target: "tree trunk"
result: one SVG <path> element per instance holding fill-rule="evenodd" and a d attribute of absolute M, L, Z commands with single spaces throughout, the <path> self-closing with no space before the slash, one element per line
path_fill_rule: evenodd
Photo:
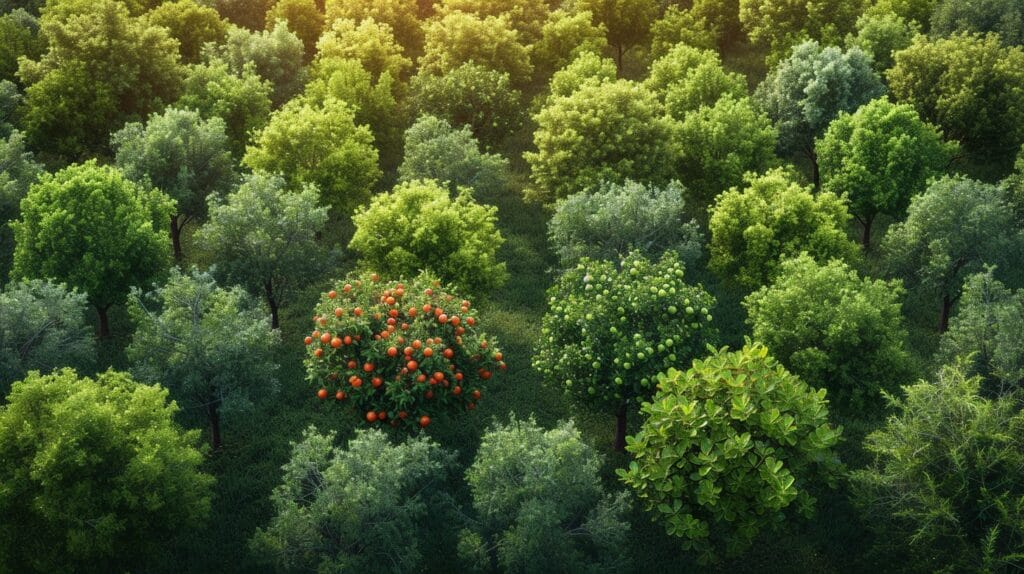
<path fill-rule="evenodd" d="M 813 148 L 807 153 L 811 162 L 813 183 L 815 190 L 820 190 L 820 171 L 816 153 Z"/>
<path fill-rule="evenodd" d="M 871 243 L 871 229 L 875 215 L 871 215 L 864 218 L 862 222 L 862 227 L 861 242 L 863 250 L 866 252 L 870 251 Z"/>
<path fill-rule="evenodd" d="M 214 400 L 207 403 L 207 408 L 211 434 L 211 445 L 213 450 L 215 451 L 219 450 L 222 444 L 221 435 L 219 408 L 220 400 Z"/>
<path fill-rule="evenodd" d="M 104 307 L 96 307 L 99 320 L 99 338 L 110 338 L 110 331 L 108 313 L 109 305 Z"/>
<path fill-rule="evenodd" d="M 622 78 L 623 72 L 623 62 L 624 50 L 622 45 L 618 44 L 616 47 L 616 61 L 618 76 Z"/>
<path fill-rule="evenodd" d="M 950 314 L 953 302 L 949 295 L 944 295 L 943 297 L 939 328 L 939 333 L 944 333 L 948 330 Z"/>
<path fill-rule="evenodd" d="M 279 307 L 274 295 L 272 283 L 268 280 L 265 284 L 265 290 L 269 307 L 270 307 L 272 323 L 272 329 L 279 329 Z"/>
<path fill-rule="evenodd" d="M 626 440 L 625 442 L 627 425 L 627 405 L 624 401 L 618 408 L 616 412 L 617 425 L 616 426 L 616 432 L 614 440 L 614 450 L 621 452 L 625 451 Z"/>
<path fill-rule="evenodd" d="M 176 261 L 180 263 L 183 257 L 181 245 L 181 240 L 180 236 L 183 225 L 179 225 L 178 215 L 171 216 L 170 226 L 171 236 L 174 255 Z"/>

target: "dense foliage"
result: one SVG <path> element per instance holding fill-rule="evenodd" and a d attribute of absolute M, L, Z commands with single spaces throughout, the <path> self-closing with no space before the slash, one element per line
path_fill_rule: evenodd
<path fill-rule="evenodd" d="M 212 477 L 200 471 L 203 455 L 195 446 L 199 431 L 184 431 L 173 421 L 179 407 L 168 400 L 165 388 L 137 384 L 127 375 L 111 370 L 94 378 L 80 377 L 71 369 L 65 369 L 46 376 L 33 373 L 14 385 L 0 416 L 0 511 L 6 519 L 0 524 L 0 567 L 6 571 L 117 571 L 138 569 L 158 563 L 165 555 L 163 549 L 182 532 L 199 525 L 209 515 Z"/>
<path fill-rule="evenodd" d="M 331 399 L 353 405 L 356 415 L 368 423 L 426 427 L 441 414 L 475 409 L 482 396 L 482 390 L 497 370 L 505 368 L 503 355 L 492 338 L 480 328 L 470 301 L 458 298 L 429 275 L 422 274 L 407 282 L 383 282 L 376 273 L 355 278 L 323 295 L 315 310 L 313 331 L 305 337 L 307 379 L 315 386 L 319 400 Z"/>
<path fill-rule="evenodd" d="M 667 252 L 657 260 L 649 260 L 639 253 L 631 253 L 618 262 L 583 259 L 559 278 L 548 292 L 549 305 L 532 362 L 547 384 L 564 388 L 566 393 L 582 403 L 592 403 L 615 413 L 618 418 L 614 446 L 620 450 L 624 447 L 627 414 L 655 392 L 655 374 L 668 367 L 697 357 L 708 343 L 716 340 L 717 332 L 712 323 L 711 311 L 716 301 L 701 285 L 694 286 L 684 282 L 684 268 L 675 252 Z"/>
<path fill-rule="evenodd" d="M 830 425 L 825 391 L 814 389 L 774 360 L 763 345 L 749 344 L 738 351 L 721 350 L 704 359 L 695 361 L 685 373 L 672 368 L 658 377 L 659 391 L 641 408 L 646 418 L 638 434 L 627 438 L 627 449 L 635 458 L 619 476 L 635 490 L 643 503 L 664 525 L 668 534 L 682 538 L 684 547 L 698 552 L 704 560 L 713 560 L 719 552 L 735 553 L 745 549 L 762 529 L 770 529 L 792 511 L 808 516 L 814 511 L 815 499 L 807 487 L 816 476 L 828 480 L 838 472 L 838 460 L 833 451 L 843 429 Z"/>

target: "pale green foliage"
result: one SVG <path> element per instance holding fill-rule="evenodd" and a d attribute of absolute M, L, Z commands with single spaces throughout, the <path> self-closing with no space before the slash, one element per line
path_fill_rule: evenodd
<path fill-rule="evenodd" d="M 675 251 L 686 265 L 694 265 L 702 255 L 703 235 L 696 221 L 688 218 L 684 198 L 687 190 L 676 181 L 661 188 L 628 181 L 622 184 L 603 183 L 591 191 L 577 193 L 556 202 L 555 212 L 548 224 L 549 243 L 558 256 L 563 268 L 574 267 L 581 258 L 617 261 L 635 250 L 649 257 L 659 257 L 666 251 Z"/>
<path fill-rule="evenodd" d="M 547 384 L 562 388 L 580 402 L 597 404 L 611 410 L 631 402 L 633 408 L 654 393 L 656 384 L 654 375 L 669 366 L 690 361 L 718 337 L 710 316 L 716 300 L 702 286 L 685 283 L 683 266 L 674 252 L 667 252 L 658 260 L 648 260 L 638 252 L 629 255 L 619 263 L 585 259 L 561 276 L 548 291 L 549 309 L 543 320 L 542 334 L 537 340 L 532 363 Z"/>
<path fill-rule="evenodd" d="M 1024 143 L 1024 90 L 1019 89 L 1024 83 L 1024 47 L 1003 48 L 997 36 L 975 37 L 958 35 L 947 39 L 931 40 L 919 35 L 910 46 L 895 55 L 895 65 L 886 72 L 890 88 L 897 99 L 912 104 L 926 120 L 941 127 L 948 137 L 960 140 L 967 149 L 980 155 L 1012 158 L 1012 154 Z"/>
<path fill-rule="evenodd" d="M 1008 46 L 1024 44 L 1024 5 L 1018 0 L 977 0 L 966 2 L 959 0 L 938 0 L 932 14 L 930 32 L 934 36 L 948 36 L 958 33 L 998 33 L 1003 44 Z"/>
<path fill-rule="evenodd" d="M 838 469 L 838 460 L 833 451 L 843 429 L 829 425 L 826 391 L 813 388 L 779 364 L 762 344 L 747 344 L 742 350 L 730 352 L 725 348 L 695 362 L 685 373 L 672 369 L 659 376 L 659 390 L 652 400 L 641 407 L 646 418 L 637 434 L 627 438 L 627 450 L 635 456 L 627 469 L 617 471 L 624 482 L 634 488 L 645 507 L 664 523 L 667 533 L 682 538 L 683 548 L 697 552 L 702 561 L 713 561 L 722 550 L 731 555 L 745 550 L 762 530 L 776 529 L 793 511 L 807 517 L 813 513 L 816 500 L 807 489 L 815 481 L 831 481 Z"/>
<path fill-rule="evenodd" d="M 703 209 L 710 205 L 718 194 L 743 182 L 743 176 L 748 172 L 762 172 L 777 162 L 775 154 L 777 133 L 767 116 L 754 110 L 747 98 L 737 99 L 725 95 L 710 107 L 703 106 L 685 115 L 676 133 L 680 154 L 678 175 L 686 184 L 690 199 L 698 209 Z"/>
<path fill-rule="evenodd" d="M 338 216 L 350 214 L 354 208 L 367 200 L 371 190 L 381 175 L 373 135 L 367 126 L 355 124 L 355 112 L 349 104 L 330 98 L 318 104 L 301 99 L 291 101 L 272 115 L 269 123 L 254 139 L 243 160 L 244 164 L 253 169 L 283 175 L 291 187 L 298 188 L 308 184 L 316 184 L 324 201 L 333 208 Z"/>
<path fill-rule="evenodd" d="M 905 104 L 894 104 L 882 97 L 861 107 L 852 114 L 842 113 L 830 126 L 816 146 L 821 170 L 822 188 L 838 195 L 845 194 L 850 204 L 850 211 L 868 231 L 877 213 L 885 214 L 901 219 L 912 196 L 922 193 L 931 179 L 942 175 L 958 148 L 955 142 L 944 142 L 940 131 L 934 126 L 922 121 L 913 107 Z"/>
<path fill-rule="evenodd" d="M 534 80 L 544 83 L 558 70 L 563 68 L 583 53 L 603 54 L 607 48 L 606 31 L 602 25 L 592 24 L 592 15 L 587 11 L 573 12 L 560 9 L 552 12 L 543 26 L 540 38 L 530 46 L 530 57 L 534 67 Z"/>
<path fill-rule="evenodd" d="M 92 366 L 96 357 L 92 330 L 87 323 L 88 302 L 85 294 L 69 290 L 63 285 L 40 280 L 32 280 L 11 283 L 6 290 L 0 291 L 0 347 L 0 394 L 6 394 L 10 384 L 22 378 L 31 370 L 47 373 L 59 367 L 71 366 L 82 369 Z"/>
<path fill-rule="evenodd" d="M 132 286 L 147 284 L 166 270 L 170 259 L 170 243 L 166 230 L 175 207 L 174 201 L 160 191 L 147 189 L 128 180 L 120 170 L 90 161 L 68 167 L 52 175 L 44 175 L 21 202 L 21 219 L 12 223 L 16 244 L 12 277 L 51 279 L 88 294 L 89 302 L 101 311 L 124 300 Z"/>
<path fill-rule="evenodd" d="M 518 32 L 524 43 L 528 44 L 537 41 L 541 36 L 541 29 L 551 12 L 548 0 L 516 0 L 512 2 L 505 0 L 443 0 L 436 5 L 436 13 L 442 16 L 458 11 L 483 17 L 504 17 L 508 22 L 510 27 Z"/>
<path fill-rule="evenodd" d="M 45 376 L 34 373 L 14 385 L 0 416 L 0 516 L 0 569 L 13 572 L 139 571 L 169 557 L 166 553 L 180 532 L 199 527 L 209 512 L 212 477 L 200 471 L 203 455 L 195 446 L 199 431 L 184 431 L 173 421 L 179 407 L 167 399 L 167 391 L 159 386 L 140 385 L 124 374 L 109 370 L 93 379 L 77 376 L 73 370 L 67 369 Z"/>
<path fill-rule="evenodd" d="M 835 260 L 822 264 L 803 253 L 798 257 L 783 261 L 774 282 L 747 296 L 743 301 L 754 340 L 764 343 L 775 357 L 794 373 L 815 387 L 828 389 L 830 398 L 848 412 L 863 412 L 880 404 L 880 390 L 893 391 L 900 385 L 909 381 L 909 355 L 904 346 L 907 335 L 901 311 L 901 302 L 904 292 L 900 280 L 887 281 L 862 278 L 845 263 Z"/>
<path fill-rule="evenodd" d="M 862 105 L 882 95 L 885 89 L 876 73 L 872 70 L 870 57 L 855 46 L 845 51 L 833 46 L 822 47 L 815 41 L 807 41 L 795 47 L 791 56 L 778 64 L 756 90 L 755 101 L 760 109 L 767 113 L 778 129 L 780 148 L 786 152 L 799 152 L 813 156 L 815 139 L 821 136 L 830 123 L 842 112 L 853 112 Z"/>
<path fill-rule="evenodd" d="M 204 57 L 209 64 L 217 59 L 223 60 L 234 74 L 243 74 L 250 64 L 259 76 L 270 82 L 273 88 L 271 99 L 275 106 L 280 106 L 300 92 L 306 80 L 307 72 L 303 64 L 305 57 L 305 49 L 303 43 L 288 27 L 287 23 L 278 20 L 269 31 L 256 32 L 233 26 L 229 28 L 225 42 L 219 45 L 208 45 L 204 52 Z"/>
<path fill-rule="evenodd" d="M 890 227 L 884 238 L 882 247 L 890 269 L 906 279 L 907 287 L 919 287 L 951 303 L 958 298 L 965 278 L 982 270 L 984 264 L 999 264 L 1013 259 L 1021 243 L 1021 237 L 1001 188 L 960 177 L 946 177 L 931 184 L 923 194 L 911 198 L 906 220 Z"/>
<path fill-rule="evenodd" d="M 645 43 L 649 37 L 651 24 L 657 17 L 660 5 L 654 0 L 576 0 L 575 5 L 576 9 L 590 12 L 593 16 L 595 25 L 603 25 L 607 32 L 608 43 L 615 49 L 619 68 L 622 67 L 623 55 L 631 48 Z"/>
<path fill-rule="evenodd" d="M 937 364 L 953 364 L 959 358 L 967 362 L 962 366 L 969 368 L 968 375 L 980 374 L 985 380 L 983 387 L 986 391 L 1002 394 L 1017 390 L 1024 379 L 1024 350 L 1020 343 L 1024 338 L 1024 291 L 1007 289 L 994 275 L 994 268 L 990 267 L 983 272 L 973 275 L 965 280 L 957 313 L 951 320 L 949 330 L 943 334 L 936 357 Z"/>
<path fill-rule="evenodd" d="M 179 95 L 183 73 L 178 54 L 178 42 L 169 36 L 166 29 L 149 23 L 145 18 L 131 17 L 123 3 L 116 0 L 96 0 L 88 2 L 62 2 L 42 16 L 40 34 L 47 42 L 47 50 L 38 61 L 24 59 L 20 61 L 19 78 L 27 85 L 24 127 L 29 140 L 37 149 L 46 149 L 70 159 L 105 151 L 110 132 L 119 128 L 125 121 L 145 116 L 174 101 Z"/>
<path fill-rule="evenodd" d="M 427 24 L 424 54 L 418 62 L 422 74 L 444 75 L 466 63 L 473 63 L 500 72 L 507 73 L 513 85 L 522 86 L 529 82 L 533 71 L 527 48 L 520 40 L 518 32 L 511 27 L 507 18 L 494 16 L 482 17 L 462 12 L 454 12 Z"/>
<path fill-rule="evenodd" d="M 494 198 L 507 187 L 509 175 L 508 161 L 500 155 L 480 152 L 478 143 L 467 126 L 457 129 L 445 120 L 426 115 L 418 119 L 405 133 L 404 158 L 398 172 L 400 181 L 405 182 L 421 179 L 432 179 L 446 184 L 452 193 L 462 186 L 472 188 L 477 196 L 484 198 Z"/>
<path fill-rule="evenodd" d="M 419 54 L 423 44 L 423 31 L 417 13 L 418 9 L 416 0 L 325 0 L 326 22 L 333 22 L 339 19 L 349 19 L 361 23 L 366 20 L 372 19 L 376 22 L 389 25 L 395 38 L 404 48 L 409 55 Z"/>
<path fill-rule="evenodd" d="M 673 138 L 674 123 L 667 117 L 655 94 L 640 84 L 624 80 L 599 83 L 587 83 L 568 96 L 550 98 L 546 106 L 534 117 L 538 127 L 534 134 L 534 143 L 538 151 L 522 154 L 530 166 L 533 186 L 527 193 L 532 200 L 549 203 L 577 192 L 586 190 L 604 181 L 620 184 L 629 178 L 644 183 L 664 184 L 671 179 L 677 151 Z"/>
<path fill-rule="evenodd" d="M 224 121 L 226 132 L 230 139 L 233 156 L 238 159 L 243 155 L 251 134 L 263 128 L 270 117 L 272 85 L 257 74 L 253 66 L 247 66 L 238 74 L 231 72 L 227 64 L 220 60 L 213 60 L 207 64 L 199 64 L 189 67 L 185 78 L 183 93 L 177 103 L 178 107 L 197 110 L 206 120 L 216 117 Z"/>
<path fill-rule="evenodd" d="M 767 61 L 777 62 L 789 56 L 792 48 L 806 40 L 814 40 L 826 45 L 837 45 L 849 33 L 853 31 L 857 19 L 861 14 L 868 0 L 739 0 L 739 19 L 753 44 L 767 51 Z"/>
<path fill-rule="evenodd" d="M 599 84 L 615 80 L 617 76 L 615 62 L 594 52 L 584 52 L 553 74 L 549 83 L 549 98 L 564 96 L 570 96 L 585 84 Z"/>
<path fill-rule="evenodd" d="M 701 50 L 682 43 L 673 48 L 663 57 L 655 61 L 651 66 L 650 75 L 644 83 L 665 102 L 667 111 L 674 117 L 681 120 L 689 112 L 696 110 L 702 106 L 713 106 L 721 97 L 728 96 L 738 99 L 747 96 L 746 81 L 742 75 L 724 70 L 717 53 L 711 50 Z"/>
<path fill-rule="evenodd" d="M 336 433 L 321 434 L 310 426 L 299 443 L 292 443 L 292 457 L 284 466 L 282 482 L 271 495 L 274 516 L 267 527 L 258 529 L 251 542 L 252 548 L 259 556 L 285 570 L 311 570 L 329 572 L 404 572 L 421 570 L 424 551 L 429 553 L 434 541 L 425 524 L 442 496 L 441 491 L 455 458 L 424 435 L 396 445 L 390 443 L 386 434 L 379 430 L 357 431 L 344 450 L 334 446 Z"/>
<path fill-rule="evenodd" d="M 316 52 L 317 44 L 324 26 L 324 15 L 318 6 L 317 0 L 276 0 L 266 14 L 265 25 L 267 29 L 271 29 L 280 21 L 286 22 L 288 27 L 303 43 L 307 59 L 311 59 Z"/>
<path fill-rule="evenodd" d="M 883 73 L 893 66 L 895 53 L 909 46 L 916 35 L 920 33 L 920 25 L 912 20 L 908 21 L 902 17 L 890 12 L 877 13 L 869 12 L 858 18 L 856 25 L 856 34 L 847 34 L 845 42 L 847 48 L 857 47 L 872 57 L 874 69 L 879 73 Z"/>
<path fill-rule="evenodd" d="M 43 166 L 35 160 L 33 154 L 26 150 L 24 134 L 16 131 L 0 141 L 0 282 L 4 279 L 10 267 L 14 247 L 13 240 L 13 232 L 7 223 L 17 218 L 20 212 L 20 203 L 27 193 L 31 184 L 43 173 Z"/>
<path fill-rule="evenodd" d="M 482 536 L 476 532 L 462 532 L 461 547 L 483 550 L 475 553 L 484 557 L 484 570 L 493 568 L 493 557 L 505 572 L 535 572 L 546 571 L 581 572 L 612 568 L 623 552 L 622 545 L 630 530 L 624 516 L 630 507 L 627 493 L 607 494 L 601 480 L 602 456 L 587 443 L 571 421 L 561 423 L 551 430 L 543 430 L 532 420 L 520 421 L 513 418 L 508 423 L 494 426 L 484 434 L 473 463 L 465 473 L 472 495 L 473 507 L 481 518 Z"/>
<path fill-rule="evenodd" d="M 226 411 L 246 409 L 254 402 L 262 402 L 275 394 L 277 385 L 275 377 L 277 366 L 272 359 L 272 353 L 280 341 L 279 331 L 271 331 L 269 318 L 259 306 L 241 287 L 220 288 L 209 273 L 194 270 L 189 274 L 183 274 L 175 267 L 166 283 L 145 294 L 139 289 L 133 290 L 128 310 L 137 328 L 126 351 L 133 375 L 141 381 L 159 383 L 170 390 L 173 396 L 193 414 L 214 416 L 222 406 Z"/>
<path fill-rule="evenodd" d="M 171 37 L 178 40 L 181 59 L 184 63 L 193 64 L 199 62 L 203 47 L 207 42 L 219 43 L 224 41 L 227 33 L 227 22 L 221 19 L 216 10 L 206 5 L 201 5 L 195 0 L 176 0 L 162 3 L 145 16 L 151 24 L 164 27 L 169 31 Z"/>
<path fill-rule="evenodd" d="M 683 44 L 699 49 L 711 50 L 717 47 L 719 37 L 715 28 L 704 18 L 696 14 L 693 9 L 683 9 L 675 5 L 670 5 L 660 19 L 654 21 L 651 26 L 651 45 L 650 54 L 652 58 L 658 59 L 668 54 L 676 45 Z"/>
<path fill-rule="evenodd" d="M 412 66 L 412 61 L 404 54 L 402 46 L 398 44 L 390 27 L 386 24 L 367 19 L 359 23 L 346 19 L 340 19 L 333 22 L 317 43 L 317 57 L 314 66 L 314 74 L 322 78 L 321 65 L 335 59 L 355 59 L 378 80 L 386 72 L 395 81 L 405 79 Z"/>
<path fill-rule="evenodd" d="M 277 308 L 287 303 L 294 290 L 306 286 L 310 280 L 318 276 L 322 252 L 315 239 L 316 234 L 324 229 L 327 219 L 327 208 L 319 206 L 319 195 L 314 186 L 306 186 L 299 190 L 288 190 L 282 178 L 257 173 L 247 177 L 240 186 L 223 201 L 211 201 L 208 222 L 196 232 L 196 239 L 210 254 L 215 264 L 214 274 L 222 284 L 239 284 L 253 295 L 265 297 L 272 311 L 273 326 L 277 328 Z"/>
<path fill-rule="evenodd" d="M 150 116 L 145 124 L 134 122 L 128 124 L 112 136 L 112 146 L 115 151 L 116 163 L 128 178 L 142 185 L 154 186 L 175 200 L 181 226 L 187 220 L 205 215 L 208 195 L 223 195 L 235 182 L 234 164 L 229 151 L 224 121 L 217 117 L 205 121 L 196 111 L 169 108 L 161 114 Z"/>
<path fill-rule="evenodd" d="M 404 85 L 399 85 L 387 71 L 374 80 L 372 73 L 364 68 L 359 60 L 337 58 L 319 61 L 319 78 L 307 85 L 304 100 L 308 103 L 315 103 L 326 106 L 343 102 L 353 108 L 355 125 L 369 127 L 373 135 L 373 142 L 377 148 L 381 171 L 388 173 L 395 169 L 401 159 L 403 131 L 409 120 L 406 105 L 396 97 L 396 93 L 404 91 Z"/>
<path fill-rule="evenodd" d="M 1024 543 L 1024 443 L 1024 419 L 1016 396 L 989 400 L 980 396 L 981 377 L 967 377 L 960 366 L 942 368 L 934 381 L 923 381 L 904 388 L 904 398 L 891 398 L 892 407 L 897 410 L 884 427 L 868 435 L 864 447 L 874 458 L 872 465 L 851 473 L 855 496 L 866 513 L 866 522 L 913 567 L 908 571 L 935 572 L 1010 572 L 1021 565 L 1020 549 Z"/>
<path fill-rule="evenodd" d="M 816 193 L 797 183 L 788 172 L 778 167 L 761 175 L 750 174 L 743 189 L 733 188 L 718 196 L 711 211 L 710 228 L 710 269 L 745 288 L 753 290 L 767 284 L 777 275 L 781 260 L 805 252 L 817 261 L 824 262 L 832 259 L 857 260 L 858 248 L 847 236 L 846 227 L 850 219 L 845 200 L 829 192 Z"/>
<path fill-rule="evenodd" d="M 32 59 L 37 59 L 45 48 L 45 43 L 39 34 L 39 22 L 37 18 L 23 9 L 18 9 L 0 15 L 0 80 L 14 80 L 18 69 L 18 58 L 25 57 Z"/>
<path fill-rule="evenodd" d="M 365 208 L 360 208 L 352 218 L 357 229 L 348 247 L 359 254 L 361 265 L 390 278 L 408 278 L 423 270 L 430 271 L 446 283 L 471 293 L 482 293 L 502 285 L 508 278 L 504 262 L 498 262 L 497 251 L 505 241 L 496 226 L 497 208 L 480 205 L 474 201 L 471 189 L 462 188 L 453 200 L 447 188 L 435 181 L 425 180 L 401 183 L 390 193 L 378 195 Z"/>
<path fill-rule="evenodd" d="M 419 73 L 411 81 L 412 100 L 419 115 L 430 114 L 447 120 L 457 126 L 468 125 L 478 139 L 488 147 L 492 147 L 520 128 L 524 120 L 520 92 L 513 87 L 509 75 L 474 63 L 466 63 L 442 75 Z"/>

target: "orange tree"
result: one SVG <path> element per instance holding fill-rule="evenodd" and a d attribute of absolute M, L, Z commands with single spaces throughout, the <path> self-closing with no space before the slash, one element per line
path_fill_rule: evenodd
<path fill-rule="evenodd" d="M 433 277 L 423 274 L 408 282 L 385 282 L 376 274 L 354 277 L 322 296 L 313 316 L 314 330 L 305 337 L 307 377 L 314 386 L 319 399 L 349 404 L 370 425 L 415 426 L 425 427 L 440 413 L 475 409 L 484 387 L 496 371 L 506 369 L 503 357 L 494 340 L 480 329 L 470 302 L 449 292 Z"/>
<path fill-rule="evenodd" d="M 543 320 L 542 331 L 532 362 L 547 384 L 564 385 L 566 392 L 581 401 L 614 409 L 617 417 L 616 450 L 624 450 L 628 408 L 636 407 L 655 392 L 657 373 L 680 361 L 688 362 L 718 338 L 710 312 L 716 301 L 703 287 L 684 283 L 684 267 L 675 251 L 667 251 L 658 261 L 650 261 L 634 251 L 618 264 L 585 258 L 573 269 L 565 273 L 548 291 L 549 309 Z"/>

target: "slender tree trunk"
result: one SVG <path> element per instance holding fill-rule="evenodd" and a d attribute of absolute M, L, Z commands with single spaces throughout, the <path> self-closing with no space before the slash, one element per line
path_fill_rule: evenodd
<path fill-rule="evenodd" d="M 219 399 L 211 401 L 207 404 L 208 417 L 210 425 L 211 437 L 211 446 L 214 451 L 219 450 L 222 444 L 221 434 L 219 408 L 220 402 Z"/>
<path fill-rule="evenodd" d="M 862 226 L 861 243 L 864 251 L 867 252 L 871 250 L 871 229 L 875 215 L 869 215 L 862 220 Z"/>
<path fill-rule="evenodd" d="M 626 440 L 625 442 L 627 426 L 627 405 L 624 401 L 618 408 L 616 412 L 616 432 L 614 440 L 614 449 L 619 452 L 625 451 Z"/>
<path fill-rule="evenodd" d="M 817 157 L 815 150 L 812 148 L 808 151 L 808 155 L 811 162 L 813 183 L 815 190 L 820 190 L 820 172 L 819 165 Z"/>
<path fill-rule="evenodd" d="M 616 47 L 616 61 L 618 76 L 622 78 L 623 72 L 623 64 L 624 50 L 622 44 L 618 44 Z"/>
<path fill-rule="evenodd" d="M 941 313 L 940 315 L 939 332 L 944 333 L 948 330 L 950 314 L 953 302 L 949 295 L 944 295 L 943 297 Z"/>
<path fill-rule="evenodd" d="M 272 283 L 268 280 L 265 284 L 265 290 L 269 307 L 271 312 L 272 326 L 273 329 L 279 329 L 279 306 L 274 296 Z"/>
<path fill-rule="evenodd" d="M 181 262 L 183 255 L 181 244 L 181 230 L 184 225 L 179 225 L 179 215 L 175 215 L 171 217 L 170 226 L 171 236 L 174 255 L 176 261 Z"/>
<path fill-rule="evenodd" d="M 96 307 L 99 321 L 99 338 L 110 338 L 110 332 L 108 312 L 109 306 L 100 307 Z"/>

